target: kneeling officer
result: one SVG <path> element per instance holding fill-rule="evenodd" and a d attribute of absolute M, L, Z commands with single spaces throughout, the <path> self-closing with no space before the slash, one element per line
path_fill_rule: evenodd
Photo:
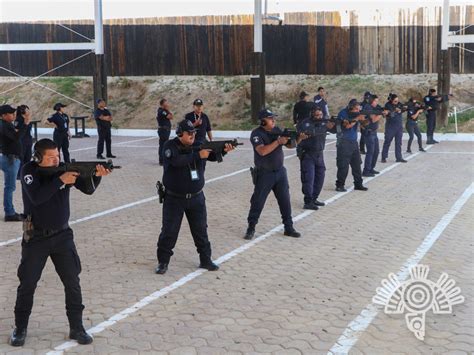
<path fill-rule="evenodd" d="M 178 123 L 176 131 L 177 137 L 166 142 L 164 147 L 163 174 L 163 182 L 165 193 L 163 207 L 162 228 L 157 245 L 158 266 L 156 270 L 156 274 L 163 274 L 167 271 L 169 262 L 176 244 L 183 216 L 186 214 L 196 248 L 200 258 L 200 267 L 212 271 L 218 270 L 218 266 L 211 260 L 211 248 L 207 232 L 207 214 L 204 194 L 202 190 L 205 183 L 204 171 L 206 161 L 217 161 L 216 153 L 203 149 L 199 150 L 192 146 L 195 140 L 196 130 L 192 122 L 186 119 Z M 232 145 L 227 144 L 224 150 L 224 154 L 234 149 Z"/>
<path fill-rule="evenodd" d="M 38 172 L 39 168 L 57 167 L 60 161 L 58 147 L 51 139 L 41 139 L 35 144 L 33 160 L 22 167 L 21 179 L 24 209 L 26 216 L 22 243 L 21 260 L 17 275 L 21 281 L 17 291 L 17 297 L 14 311 L 15 315 L 15 329 L 9 340 L 11 346 L 20 346 L 24 345 L 27 333 L 27 327 L 33 304 L 33 299 L 35 290 L 47 260 L 50 257 L 63 284 L 65 292 L 66 312 L 70 328 L 69 338 L 76 340 L 80 344 L 89 344 L 94 340 L 84 329 L 82 321 L 83 306 L 79 276 L 81 269 L 80 261 L 73 238 L 73 232 L 68 223 L 70 215 L 69 194 L 72 186 L 88 194 L 95 192 L 87 189 L 85 181 L 75 172 L 66 172 L 59 176 L 43 176 Z M 94 187 L 98 186 L 102 176 L 107 175 L 111 172 L 98 164 L 94 177 Z"/>

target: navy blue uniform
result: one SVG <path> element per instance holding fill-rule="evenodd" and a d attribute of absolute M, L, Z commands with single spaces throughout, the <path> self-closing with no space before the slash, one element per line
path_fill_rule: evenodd
<path fill-rule="evenodd" d="M 34 235 L 28 242 L 23 238 L 21 260 L 18 270 L 18 276 L 20 284 L 17 290 L 17 297 L 15 307 L 15 323 L 17 328 L 26 328 L 32 310 L 34 293 L 48 257 L 50 257 L 64 286 L 66 298 L 66 311 L 71 329 L 79 329 L 82 325 L 82 314 L 84 307 L 82 303 L 82 298 L 79 277 L 81 270 L 80 260 L 73 239 L 73 232 L 68 224 L 70 212 L 69 202 L 70 186 L 65 186 L 58 177 L 43 177 L 37 173 L 38 165 L 34 162 L 29 162 L 23 166 L 21 176 L 23 199 L 26 214 L 32 216 L 32 222 L 34 226 Z M 86 185 L 79 177 L 76 181 L 75 187 L 90 194 L 94 191 L 86 191 Z M 101 177 L 93 177 L 95 187 L 99 185 Z"/>
<path fill-rule="evenodd" d="M 411 145 L 413 141 L 415 135 L 416 135 L 419 148 L 420 149 L 422 149 L 422 138 L 421 133 L 418 126 L 418 121 L 419 115 L 415 118 L 412 117 L 418 112 L 419 108 L 418 108 L 414 105 L 409 105 L 408 108 L 407 112 L 407 116 L 406 129 L 409 135 L 409 138 L 407 146 L 407 151 L 411 151 Z"/>
<path fill-rule="evenodd" d="M 68 149 L 69 149 L 69 139 L 68 134 L 70 121 L 68 115 L 64 113 L 61 113 L 58 111 L 46 120 L 50 122 L 55 124 L 56 126 L 53 133 L 53 140 L 56 144 L 60 153 L 62 150 L 64 162 L 70 162 L 70 157 Z"/>
<path fill-rule="evenodd" d="M 184 213 L 188 221 L 197 251 L 200 257 L 201 264 L 205 264 L 211 261 L 211 247 L 207 232 L 207 213 L 204 194 L 202 190 L 205 183 L 204 173 L 205 169 L 205 159 L 201 159 L 198 151 L 185 150 L 185 146 L 180 141 L 178 137 L 166 142 L 164 147 L 163 176 L 163 183 L 166 192 L 163 207 L 162 229 L 157 245 L 157 257 L 160 264 L 168 264 L 176 244 Z M 207 160 L 216 161 L 215 153 L 211 153 Z"/>
<path fill-rule="evenodd" d="M 436 126 L 436 112 L 438 108 L 440 103 L 444 101 L 447 97 L 440 99 L 438 96 L 426 95 L 423 100 L 427 109 L 425 112 L 427 120 L 426 122 L 427 128 L 427 140 L 430 144 L 433 143 L 434 137 L 434 133 Z"/>
<path fill-rule="evenodd" d="M 306 100 L 301 100 L 295 104 L 293 110 L 293 122 L 296 124 L 303 120 L 304 119 L 310 117 L 312 108 L 315 106 L 314 103 L 305 101 Z"/>
<path fill-rule="evenodd" d="M 163 165 L 163 149 L 164 145 L 169 139 L 171 131 L 171 122 L 167 117 L 170 113 L 169 111 L 160 107 L 157 111 L 157 117 L 156 117 L 158 125 L 159 147 L 158 156 L 159 154 L 159 163 Z"/>
<path fill-rule="evenodd" d="M 21 152 L 20 159 L 22 165 L 30 161 L 32 157 L 32 151 L 33 139 L 31 133 L 32 125 L 31 123 L 27 125 L 25 134 L 22 137 L 20 141 L 21 143 Z M 15 128 L 19 130 L 25 126 L 23 115 L 18 115 L 14 123 Z"/>
<path fill-rule="evenodd" d="M 269 193 L 273 191 L 278 203 L 285 230 L 290 230 L 294 227 L 291 215 L 291 207 L 289 191 L 289 186 L 286 169 L 283 165 L 284 159 L 284 154 L 281 145 L 267 155 L 261 156 L 256 150 L 257 146 L 270 144 L 278 138 L 277 134 L 282 132 L 280 128 L 276 127 L 271 131 L 275 135 L 271 135 L 262 127 L 258 127 L 252 131 L 250 139 L 254 150 L 254 162 L 257 173 L 257 177 L 256 182 L 251 200 L 251 204 L 248 219 L 248 223 L 251 228 L 255 227 L 259 219 Z"/>
<path fill-rule="evenodd" d="M 313 100 L 316 105 L 320 107 L 321 107 L 323 114 L 323 118 L 327 118 L 326 119 L 330 117 L 328 105 L 326 100 L 318 94 L 318 95 L 315 96 Z"/>
<path fill-rule="evenodd" d="M 402 113 L 395 111 L 397 107 L 391 103 L 387 102 L 384 108 L 390 111 L 386 118 L 385 131 L 384 142 L 382 152 L 382 160 L 386 160 L 388 156 L 389 148 L 393 139 L 395 138 L 395 152 L 396 160 L 399 161 L 403 160 L 402 152 L 401 149 L 402 145 L 403 129 L 403 122 Z"/>
<path fill-rule="evenodd" d="M 325 177 L 325 171 L 324 152 L 326 140 L 326 136 L 328 129 L 325 122 L 318 121 L 312 118 L 306 118 L 297 125 L 297 131 L 300 133 L 305 133 L 311 137 L 300 142 L 297 147 L 297 152 L 300 159 L 300 166 L 302 186 L 302 190 L 304 197 L 304 203 L 308 204 L 317 200 L 322 189 Z"/>
<path fill-rule="evenodd" d="M 206 133 L 212 130 L 210 121 L 208 117 L 205 113 L 201 113 L 200 117 L 202 121 L 201 125 L 195 127 L 196 131 L 197 129 L 194 145 L 198 146 L 202 144 L 206 141 Z M 193 123 L 198 119 L 198 115 L 194 112 L 191 112 L 185 115 L 185 119 L 190 121 Z"/>
<path fill-rule="evenodd" d="M 362 162 L 360 152 L 357 141 L 357 134 L 359 123 L 358 121 L 352 128 L 345 128 L 342 124 L 342 120 L 350 120 L 347 108 L 340 111 L 338 115 L 338 119 L 337 123 L 340 127 L 340 133 L 338 134 L 337 153 L 337 174 L 336 187 L 344 187 L 349 170 L 349 165 L 351 168 L 355 186 L 362 186 L 363 181 L 361 173 L 361 164 Z"/>
<path fill-rule="evenodd" d="M 103 155 L 104 147 L 104 142 L 106 147 L 106 154 L 109 158 L 112 154 L 111 145 L 111 122 L 102 120 L 98 117 L 103 116 L 112 116 L 109 110 L 106 108 L 102 109 L 98 108 L 94 111 L 94 117 L 97 125 L 98 135 L 97 152 L 97 156 Z"/>
<path fill-rule="evenodd" d="M 364 143 L 366 147 L 366 153 L 364 163 L 363 174 L 370 174 L 374 171 L 377 161 L 380 149 L 379 145 L 379 141 L 377 136 L 377 132 L 379 127 L 379 121 L 375 122 L 371 121 L 370 115 L 366 116 L 368 117 L 370 123 L 363 130 L 362 128 L 361 133 L 364 137 Z M 363 104 L 363 110 L 383 109 L 380 105 L 373 107 L 368 103 Z"/>

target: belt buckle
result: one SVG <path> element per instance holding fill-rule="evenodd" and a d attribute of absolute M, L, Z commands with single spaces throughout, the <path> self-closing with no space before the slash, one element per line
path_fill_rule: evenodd
<path fill-rule="evenodd" d="M 191 193 L 187 193 L 185 196 L 186 199 L 190 199 L 192 196 L 192 194 Z"/>

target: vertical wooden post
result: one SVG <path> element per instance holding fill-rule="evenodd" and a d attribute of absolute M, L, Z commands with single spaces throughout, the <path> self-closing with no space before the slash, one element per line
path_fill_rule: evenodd
<path fill-rule="evenodd" d="M 265 56 L 263 52 L 254 52 L 254 61 L 253 70 L 254 76 L 251 77 L 251 103 L 252 121 L 257 124 L 258 120 L 258 115 L 259 111 L 265 107 Z"/>
<path fill-rule="evenodd" d="M 93 80 L 94 107 L 97 107 L 96 101 L 98 98 L 102 98 L 107 101 L 107 77 L 105 67 L 105 62 L 104 53 L 99 55 L 95 55 L 94 71 Z"/>
<path fill-rule="evenodd" d="M 438 84 L 437 88 L 438 94 L 442 94 L 445 95 L 450 93 L 451 71 L 451 51 L 449 48 L 446 50 L 442 50 L 439 57 L 438 76 Z M 444 127 L 448 124 L 448 115 L 449 101 L 444 101 L 440 106 L 438 112 L 437 118 L 438 124 Z"/>

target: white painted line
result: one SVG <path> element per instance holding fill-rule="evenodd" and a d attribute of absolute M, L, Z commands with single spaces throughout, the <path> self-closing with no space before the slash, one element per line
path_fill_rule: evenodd
<path fill-rule="evenodd" d="M 93 219 L 100 217 L 119 211 L 156 200 L 159 196 L 154 196 L 147 198 L 123 205 L 81 218 L 70 222 L 69 224 L 72 225 Z M 228 174 L 207 180 L 206 184 L 221 180 L 225 178 L 240 174 L 244 172 L 249 171 L 249 168 L 245 168 Z M 1 247 L 21 241 L 22 237 L 11 239 L 6 241 L 0 242 L 0 247 Z M 285 157 L 284 159 L 288 159 L 296 156 L 296 154 L 292 154 Z M 326 144 L 328 145 L 336 142 L 331 142 Z M 145 138 L 140 140 L 146 140 Z M 146 138 L 149 139 L 154 139 L 152 138 Z"/>
<path fill-rule="evenodd" d="M 142 141 L 153 140 L 151 139 L 156 139 L 159 137 L 148 137 L 148 138 L 133 140 L 115 143 L 112 144 L 112 146 L 123 145 L 123 144 L 134 143 Z M 75 152 L 88 150 L 97 149 L 97 145 L 90 147 L 80 148 L 68 151 L 71 152 Z"/>
<path fill-rule="evenodd" d="M 474 181 L 463 193 L 426 237 L 416 250 L 414 254 L 406 260 L 396 275 L 400 282 L 405 281 L 408 277 L 410 269 L 421 261 L 421 260 L 431 248 L 446 228 L 460 211 L 464 205 L 474 193 Z M 369 303 L 354 320 L 350 322 L 342 334 L 332 348 L 328 351 L 328 355 L 338 354 L 348 354 L 353 346 L 356 344 L 362 334 L 372 322 L 380 310 L 373 303 Z"/>
<path fill-rule="evenodd" d="M 145 297 L 130 307 L 125 309 L 109 318 L 109 319 L 87 330 L 92 334 L 97 334 L 121 320 L 126 318 L 147 305 L 199 276 L 207 271 L 203 269 L 199 269 L 183 277 L 174 283 L 159 290 Z M 280 224 L 264 234 L 258 237 L 252 241 L 248 242 L 218 258 L 215 263 L 219 265 L 242 253 L 250 248 L 266 239 L 275 233 L 283 229 L 283 224 Z M 74 341 L 68 341 L 54 348 L 54 351 L 47 352 L 47 355 L 62 355 L 64 351 L 73 348 L 79 344 Z M 339 193 L 324 202 L 328 205 L 351 192 L 354 188 L 351 188 L 346 192 Z M 294 222 L 300 221 L 316 211 L 311 210 L 307 210 L 293 218 Z M 402 163 L 398 163 L 390 166 L 380 172 L 380 174 L 366 180 L 368 182 L 386 173 Z M 411 156 L 412 159 L 420 153 L 416 153 Z M 292 155 L 284 158 L 289 158 L 297 155 Z M 242 169 L 241 171 L 248 171 L 248 169 Z"/>

